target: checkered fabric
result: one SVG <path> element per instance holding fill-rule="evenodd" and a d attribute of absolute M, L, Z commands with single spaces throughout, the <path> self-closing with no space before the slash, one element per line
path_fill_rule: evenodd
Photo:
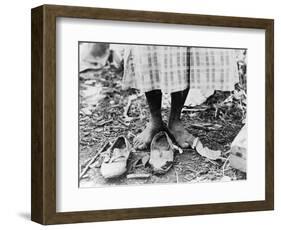
<path fill-rule="evenodd" d="M 146 92 L 158 89 L 162 90 L 163 93 L 170 93 L 185 90 L 188 86 L 191 88 L 199 88 L 203 90 L 217 89 L 218 90 L 233 90 L 235 83 L 239 82 L 235 50 L 231 49 L 198 48 L 192 47 L 158 46 L 150 46 L 136 45 L 134 46 L 128 46 L 125 52 L 125 63 L 123 82 L 124 90 L 130 87 Z M 190 70 L 190 76 L 188 73 Z"/>
<path fill-rule="evenodd" d="M 229 91 L 234 89 L 234 85 L 239 82 L 238 68 L 236 55 L 237 51 L 233 49 L 195 48 L 191 48 L 190 63 L 190 82 L 191 88 L 197 88 L 203 90 L 207 90 L 212 89 Z"/>

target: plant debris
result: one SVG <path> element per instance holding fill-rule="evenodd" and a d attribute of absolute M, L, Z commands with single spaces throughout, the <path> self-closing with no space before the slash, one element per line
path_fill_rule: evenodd
<path fill-rule="evenodd" d="M 137 90 L 123 90 L 121 86 L 122 76 L 115 68 L 110 67 L 97 71 L 87 71 L 80 74 L 80 93 L 79 104 L 80 108 L 79 119 L 79 142 L 80 166 L 81 170 L 80 177 L 80 186 L 90 187 L 99 186 L 135 184 L 198 182 L 207 181 L 224 181 L 246 179 L 246 174 L 229 166 L 227 169 L 225 163 L 230 154 L 231 143 L 244 125 L 246 119 L 247 97 L 245 87 L 237 84 L 234 91 L 216 91 L 201 104 L 193 107 L 188 106 L 184 106 L 181 118 L 186 129 L 194 136 L 198 138 L 202 144 L 205 153 L 200 155 L 196 149 L 182 149 L 174 146 L 179 154 L 176 153 L 173 165 L 173 169 L 163 175 L 156 175 L 152 174 L 149 164 L 149 152 L 139 151 L 133 151 L 128 161 L 128 169 L 127 174 L 119 178 L 105 181 L 100 174 L 100 168 L 99 160 L 102 156 L 101 151 L 105 143 L 112 141 L 117 137 L 123 135 L 132 143 L 134 138 L 142 131 L 149 119 L 149 112 L 147 103 L 144 95 Z M 164 122 L 167 122 L 169 114 L 169 106 L 163 106 L 162 113 Z M 93 100 L 93 95 L 97 95 Z"/>

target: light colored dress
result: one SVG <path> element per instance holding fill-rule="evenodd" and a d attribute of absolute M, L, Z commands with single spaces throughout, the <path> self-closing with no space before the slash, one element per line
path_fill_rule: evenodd
<path fill-rule="evenodd" d="M 236 56 L 236 50 L 234 49 L 211 48 L 170 46 L 134 45 L 128 45 L 125 52 L 124 59 L 123 89 L 136 88 L 143 92 L 147 92 L 158 89 L 165 93 L 169 93 L 181 91 L 189 87 L 204 90 L 209 90 L 213 89 L 220 90 L 225 90 L 229 91 L 234 89 L 234 85 L 239 81 Z"/>

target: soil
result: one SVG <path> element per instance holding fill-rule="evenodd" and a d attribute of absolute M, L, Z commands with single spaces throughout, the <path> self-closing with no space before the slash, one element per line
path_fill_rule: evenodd
<path fill-rule="evenodd" d="M 133 151 L 128 159 L 127 172 L 121 177 L 114 179 L 105 179 L 101 176 L 99 167 L 101 159 L 99 158 L 93 163 L 87 172 L 80 180 L 80 187 L 96 187 L 116 185 L 146 184 L 165 183 L 184 183 L 222 181 L 230 181 L 246 179 L 246 174 L 230 167 L 226 160 L 228 156 L 231 143 L 240 130 L 244 125 L 245 111 L 235 104 L 235 102 L 227 106 L 221 104 L 232 92 L 215 91 L 204 103 L 195 107 L 184 107 L 182 111 L 182 118 L 185 128 L 192 134 L 200 139 L 203 145 L 213 150 L 222 150 L 222 155 L 221 159 L 214 161 L 201 156 L 194 149 L 184 149 L 182 154 L 176 153 L 173 166 L 165 175 L 154 175 L 147 162 L 143 163 L 142 159 L 146 159 L 149 155 L 149 151 Z M 112 142 L 117 136 L 124 135 L 132 143 L 135 136 L 142 131 L 149 119 L 149 112 L 145 97 L 136 90 L 122 90 L 121 84 L 122 78 L 121 74 L 111 66 L 99 71 L 88 71 L 80 74 L 80 90 L 79 139 L 80 143 L 79 162 L 79 172 L 83 171 L 88 162 L 95 156 L 106 142 Z M 164 121 L 167 121 L 169 112 L 169 101 L 164 99 L 162 113 Z M 125 175 L 132 174 L 139 174 L 141 173 L 150 174 L 149 178 L 127 179 Z"/>

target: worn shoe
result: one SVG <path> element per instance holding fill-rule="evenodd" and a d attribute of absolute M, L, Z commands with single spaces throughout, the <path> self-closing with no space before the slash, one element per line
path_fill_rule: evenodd
<path fill-rule="evenodd" d="M 174 158 L 173 145 L 172 141 L 167 133 L 163 131 L 161 131 L 154 136 L 151 143 L 151 148 L 149 164 L 151 165 L 154 172 L 154 173 L 159 174 L 163 174 L 167 172 L 172 167 Z"/>
<path fill-rule="evenodd" d="M 108 150 L 101 165 L 101 167 L 100 171 L 102 176 L 107 179 L 111 178 L 115 178 L 120 176 L 126 172 L 127 170 L 127 161 L 129 157 L 131 150 L 131 146 L 127 139 L 123 136 L 119 136 Z"/>

